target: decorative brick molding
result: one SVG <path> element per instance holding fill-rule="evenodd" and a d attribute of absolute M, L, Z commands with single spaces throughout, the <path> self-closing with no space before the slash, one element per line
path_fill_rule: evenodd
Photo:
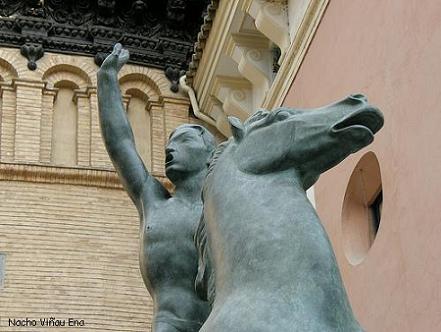
<path fill-rule="evenodd" d="M 0 136 L 0 161 L 7 163 L 39 164 L 56 167 L 53 161 L 53 151 L 54 106 L 57 100 L 58 90 L 66 87 L 73 90 L 73 100 L 77 109 L 76 124 L 76 164 L 62 166 L 98 169 L 111 172 L 113 168 L 102 141 L 98 118 L 96 75 L 97 69 L 91 58 L 47 53 L 39 62 L 38 68 L 34 71 L 26 70 L 26 59 L 17 57 L 19 51 L 14 49 L 0 49 L 0 75 L 3 80 L 0 84 L 0 121 L 1 125 Z M 120 83 L 126 107 L 133 96 L 145 100 L 146 108 L 138 111 L 150 113 L 151 125 L 149 132 L 151 136 L 150 160 L 151 168 L 158 176 L 165 177 L 164 166 L 164 150 L 168 135 L 179 124 L 191 122 L 188 99 L 182 93 L 174 93 L 169 90 L 169 83 L 163 71 L 151 68 L 129 65 L 125 65 L 120 74 Z"/>
<path fill-rule="evenodd" d="M 0 163 L 0 181 L 20 181 L 38 183 L 65 184 L 97 187 L 121 189 L 123 188 L 115 171 L 98 169 L 75 167 L 77 168 L 32 164 Z M 167 178 L 157 172 L 152 172 L 153 177 L 154 176 L 169 189 L 171 190 L 173 186 Z"/>

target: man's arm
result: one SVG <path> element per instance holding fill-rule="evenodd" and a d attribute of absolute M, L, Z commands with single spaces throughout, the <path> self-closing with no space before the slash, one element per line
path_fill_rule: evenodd
<path fill-rule="evenodd" d="M 133 134 L 125 111 L 123 105 L 118 79 L 118 73 L 122 66 L 128 61 L 129 57 L 128 51 L 122 48 L 121 44 L 116 44 L 113 51 L 104 61 L 98 73 L 98 93 L 99 115 L 102 134 L 106 148 L 124 186 L 129 195 L 139 210 L 140 197 L 145 189 L 150 199 L 167 197 L 169 192 L 153 177 L 149 174 L 144 165 L 136 150 Z"/>

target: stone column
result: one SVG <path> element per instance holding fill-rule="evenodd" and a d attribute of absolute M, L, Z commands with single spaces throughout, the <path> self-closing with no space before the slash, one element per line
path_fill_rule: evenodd
<path fill-rule="evenodd" d="M 128 110 L 128 106 L 130 102 L 131 96 L 129 95 L 123 95 L 122 98 L 123 103 L 125 111 L 127 112 Z"/>
<path fill-rule="evenodd" d="M 15 161 L 22 162 L 39 162 L 40 156 L 40 138 L 42 102 L 43 101 L 42 94 L 45 83 L 25 80 L 14 80 L 13 83 L 15 85 L 16 93 L 16 111 L 14 157 Z"/>
<path fill-rule="evenodd" d="M 188 99 L 181 99 L 166 97 L 163 98 L 164 102 L 165 120 L 165 124 L 166 140 L 167 140 L 171 132 L 177 127 L 182 124 L 190 123 L 188 118 L 189 114 L 189 109 L 190 103 Z"/>
<path fill-rule="evenodd" d="M 163 131 L 165 134 L 165 143 L 167 142 L 170 135 L 172 131 L 176 129 L 179 125 L 186 124 L 190 123 L 189 116 L 189 110 L 190 102 L 188 99 L 176 98 L 164 97 L 163 100 L 164 104 L 163 109 L 164 109 L 165 127 Z M 172 190 L 172 184 L 164 177 L 163 183 L 168 190 Z M 165 155 L 161 162 L 162 169 L 163 167 L 164 169 Z M 165 175 L 165 170 L 163 174 Z"/>
<path fill-rule="evenodd" d="M 14 159 L 14 141 L 15 136 L 16 104 L 15 90 L 12 85 L 0 84 L 1 102 L 2 103 L 1 108 L 1 149 L 0 153 L 2 162 L 12 162 Z"/>
<path fill-rule="evenodd" d="M 76 90 L 74 96 L 74 100 L 77 105 L 77 164 L 80 166 L 90 166 L 91 150 L 91 113 L 89 97 L 89 93 L 92 88 L 88 88 L 85 92 L 80 90 Z"/>
<path fill-rule="evenodd" d="M 90 88 L 89 91 L 90 113 L 91 119 L 91 166 L 101 168 L 112 169 L 113 167 L 106 150 L 104 144 L 101 133 L 99 121 L 98 108 L 97 92 L 96 88 Z"/>
<path fill-rule="evenodd" d="M 58 89 L 49 89 L 47 88 L 43 90 L 40 129 L 40 163 L 51 163 L 52 142 L 53 122 L 54 106 L 54 102 L 57 95 Z"/>
<path fill-rule="evenodd" d="M 150 107 L 151 123 L 151 148 L 152 168 L 151 170 L 153 175 L 160 176 L 165 176 L 164 164 L 165 162 L 165 145 L 166 141 L 165 130 L 165 121 L 164 110 L 162 106 L 158 103 L 152 103 Z"/>

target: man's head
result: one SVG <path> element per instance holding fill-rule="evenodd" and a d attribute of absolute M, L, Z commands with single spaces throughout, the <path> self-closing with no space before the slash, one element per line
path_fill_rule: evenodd
<path fill-rule="evenodd" d="M 169 141 L 166 147 L 166 153 L 165 168 L 167 176 L 172 182 L 179 180 L 200 172 L 207 168 L 209 162 L 215 148 L 215 141 L 213 136 L 208 130 L 201 126 L 190 124 L 186 124 L 178 127 L 170 134 Z"/>

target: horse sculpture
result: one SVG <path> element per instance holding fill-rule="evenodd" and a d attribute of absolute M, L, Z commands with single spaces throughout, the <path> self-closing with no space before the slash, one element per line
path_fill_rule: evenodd
<path fill-rule="evenodd" d="M 331 245 L 318 217 L 305 192 L 317 180 L 319 175 L 337 164 L 348 156 L 372 142 L 375 134 L 383 125 L 383 118 L 380 111 L 367 103 L 363 95 L 352 95 L 328 106 L 312 110 L 302 110 L 281 108 L 272 112 L 258 111 L 243 124 L 237 118 L 229 118 L 234 137 L 219 146 L 215 154 L 203 189 L 204 213 L 195 238 L 200 251 L 200 263 L 196 286 L 200 294 L 205 291 L 212 303 L 212 311 L 200 332 L 268 332 L 303 331 L 307 332 L 342 331 L 363 331 L 352 312 L 341 278 Z"/>

